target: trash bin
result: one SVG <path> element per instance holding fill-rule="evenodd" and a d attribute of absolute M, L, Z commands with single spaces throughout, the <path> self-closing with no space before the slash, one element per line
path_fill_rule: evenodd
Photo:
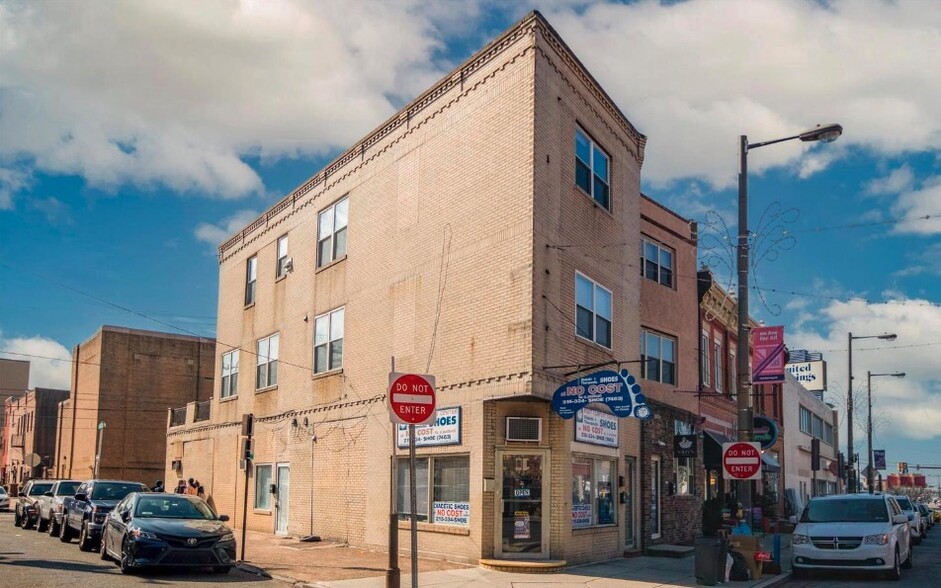
<path fill-rule="evenodd" d="M 727 540 L 720 537 L 698 537 L 695 541 L 695 576 L 698 584 L 713 586 L 724 580 L 726 559 L 728 548 Z"/>

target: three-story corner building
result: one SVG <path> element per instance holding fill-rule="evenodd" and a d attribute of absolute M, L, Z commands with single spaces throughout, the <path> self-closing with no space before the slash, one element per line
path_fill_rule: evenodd
<path fill-rule="evenodd" d="M 643 326 L 665 338 L 679 337 L 677 324 L 648 317 L 641 325 L 641 213 L 640 176 L 645 140 L 540 14 L 533 13 L 516 24 L 219 247 L 220 278 L 215 391 L 208 420 L 169 427 L 166 479 L 197 477 L 218 509 L 240 525 L 243 501 L 247 500 L 249 529 L 297 536 L 316 535 L 360 546 L 387 547 L 390 500 L 400 514 L 400 545 L 408 545 L 407 433 L 390 423 L 385 396 L 390 371 L 432 374 L 436 379 L 438 418 L 434 426 L 419 430 L 416 481 L 419 551 L 463 560 L 537 558 L 577 562 L 615 557 L 641 540 L 640 469 L 640 420 L 615 418 L 602 406 L 583 419 L 564 420 L 553 412 L 550 399 L 561 384 L 601 366 L 638 373 L 642 350 L 640 344 Z M 689 224 L 674 217 L 665 224 L 683 243 L 681 271 L 695 275 Z M 244 414 L 255 415 L 247 496 L 243 491 L 241 420 Z M 675 384 L 657 381 L 651 388 L 654 401 L 669 395 Z M 696 298 L 677 304 L 676 308 L 696 319 Z M 659 350 L 657 370 L 669 370 L 666 350 Z M 649 240 L 663 245 L 662 229 L 650 229 Z M 684 375 L 696 361 L 680 362 Z M 689 422 L 688 413 L 666 420 Z"/>

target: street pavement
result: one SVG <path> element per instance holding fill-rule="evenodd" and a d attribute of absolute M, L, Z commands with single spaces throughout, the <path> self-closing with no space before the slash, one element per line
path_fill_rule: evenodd
<path fill-rule="evenodd" d="M 192 587 L 215 583 L 256 588 L 287 585 L 321 588 L 384 588 L 388 555 L 384 552 L 359 549 L 326 542 L 310 543 L 263 533 L 247 532 L 246 561 L 226 576 L 202 571 L 144 571 L 131 576 L 123 576 L 114 563 L 101 561 L 98 554 L 80 551 L 75 543 L 64 544 L 45 533 L 13 527 L 12 513 L 0 511 L 0 588 L 17 587 L 107 588 L 146 584 Z M 462 588 L 470 586 L 512 588 L 524 585 L 528 588 L 646 588 L 695 587 L 694 558 L 667 558 L 642 556 L 570 567 L 563 572 L 548 574 L 509 573 L 485 569 L 478 566 L 423 559 L 419 560 L 418 585 L 425 587 Z M 771 588 L 788 580 L 786 573 L 751 581 L 723 584 L 732 588 Z M 399 558 L 402 588 L 411 586 L 410 557 L 404 555 Z M 784 566 L 789 569 L 789 549 L 785 541 Z M 763 542 L 770 546 L 770 537 Z"/>

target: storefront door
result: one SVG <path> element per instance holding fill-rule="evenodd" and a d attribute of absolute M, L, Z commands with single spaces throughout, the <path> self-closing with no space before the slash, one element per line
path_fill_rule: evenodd
<path fill-rule="evenodd" d="M 278 464 L 277 469 L 276 492 L 276 524 L 275 533 L 279 535 L 286 535 L 288 530 L 289 499 L 290 485 L 290 469 L 288 464 Z"/>
<path fill-rule="evenodd" d="M 627 549 L 632 549 L 636 547 L 636 520 L 635 501 L 634 499 L 636 491 L 636 458 L 625 456 L 624 485 L 622 491 L 624 494 L 622 502 L 623 506 L 625 529 L 625 542 L 624 547 Z"/>
<path fill-rule="evenodd" d="M 501 468 L 502 478 L 498 494 L 497 531 L 498 543 L 495 550 L 498 557 L 511 558 L 548 558 L 548 509 L 544 507 L 543 496 L 549 497 L 548 452 L 543 451 L 511 452 L 497 453 L 497 465 Z"/>

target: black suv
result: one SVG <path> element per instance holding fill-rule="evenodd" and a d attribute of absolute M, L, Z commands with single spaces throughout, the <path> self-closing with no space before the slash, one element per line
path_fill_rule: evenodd
<path fill-rule="evenodd" d="M 19 498 L 15 508 L 14 525 L 25 529 L 29 529 L 37 522 L 39 514 L 39 506 L 38 502 L 41 497 L 52 488 L 54 481 L 50 480 L 37 479 L 33 479 L 28 481 L 18 493 Z"/>
<path fill-rule="evenodd" d="M 149 488 L 141 482 L 113 480 L 89 480 L 82 483 L 76 490 L 74 496 L 64 497 L 61 526 L 59 538 L 63 542 L 69 542 L 73 536 L 78 535 L 80 550 L 91 551 L 95 549 L 100 538 L 103 524 L 107 515 L 119 501 L 132 492 L 150 492 Z"/>

